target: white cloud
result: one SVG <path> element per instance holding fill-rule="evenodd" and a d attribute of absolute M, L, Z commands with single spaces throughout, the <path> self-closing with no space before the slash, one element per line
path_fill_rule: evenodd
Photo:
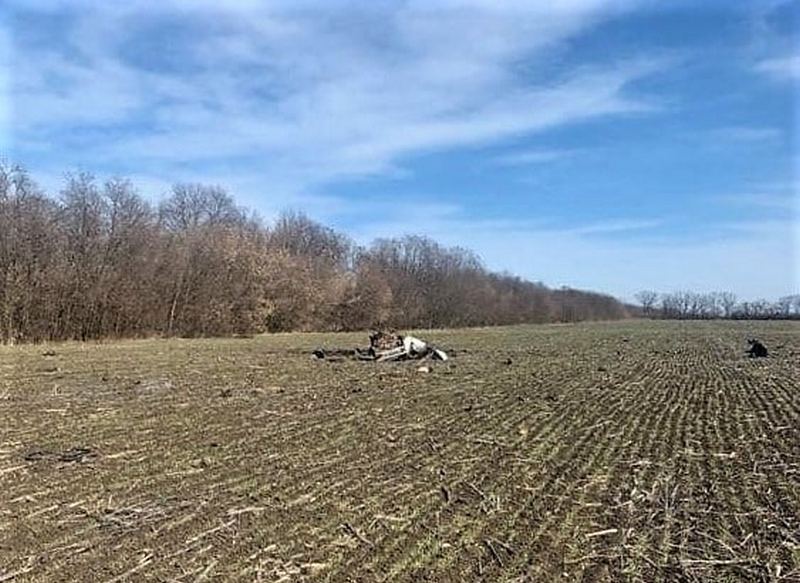
<path fill-rule="evenodd" d="M 301 193 L 341 178 L 396 171 L 404 156 L 437 150 L 495 143 L 509 138 L 600 116 L 639 113 L 654 107 L 627 94 L 626 85 L 664 66 L 664 62 L 643 60 L 589 69 L 566 70 L 555 76 L 537 79 L 536 64 L 550 49 L 597 22 L 627 8 L 630 3 L 581 0 L 546 7 L 528 2 L 410 2 L 400 5 L 351 6 L 316 3 L 250 2 L 193 4 L 193 11 L 176 1 L 120 3 L 62 2 L 17 3 L 29 9 L 72 10 L 77 20 L 64 31 L 66 46 L 35 44 L 19 34 L 10 100 L 18 107 L 9 131 L 21 145 L 58 154 L 62 163 L 131 168 L 166 179 L 186 168 L 222 163 L 281 193 Z M 175 17 L 196 27 L 193 37 L 153 38 L 154 43 L 169 41 L 162 52 L 177 51 L 187 59 L 183 71 L 158 71 L 157 61 L 143 64 L 135 60 L 143 38 L 157 34 L 159 24 Z M 524 72 L 517 65 L 522 59 L 528 64 Z M 236 163 L 247 159 L 246 171 Z"/>
<path fill-rule="evenodd" d="M 496 156 L 492 159 L 492 163 L 503 166 L 526 166 L 547 163 L 571 157 L 576 154 L 576 150 L 570 149 L 525 149 L 527 150 L 515 151 Z"/>
<path fill-rule="evenodd" d="M 756 64 L 756 71 L 769 75 L 778 79 L 793 80 L 800 79 L 800 54 L 793 54 L 791 55 L 778 57 L 762 60 Z"/>
<path fill-rule="evenodd" d="M 0 61 L 0 145 L 12 140 L 48 163 L 31 170 L 55 191 L 62 171 L 76 165 L 105 174 L 127 172 L 144 193 L 158 196 L 174 181 L 199 181 L 224 185 L 236 194 L 238 201 L 269 216 L 287 206 L 307 208 L 316 219 L 357 222 L 348 229 L 361 241 L 406 233 L 425 233 L 446 243 L 474 248 L 490 265 L 555 285 L 567 284 L 631 295 L 639 288 L 670 289 L 676 283 L 696 289 L 732 289 L 747 297 L 783 295 L 797 284 L 796 223 L 777 223 L 758 231 L 739 228 L 705 241 L 658 240 L 647 233 L 664 224 L 649 217 L 555 228 L 542 221 L 468 220 L 456 204 L 429 202 L 397 205 L 396 201 L 363 203 L 325 194 L 323 186 L 343 178 L 401 173 L 405 158 L 419 153 L 498 144 L 509 139 L 599 117 L 643 114 L 656 107 L 631 91 L 631 84 L 671 64 L 654 58 L 558 70 L 538 66 L 569 40 L 635 3 L 573 0 L 555 3 L 490 0 L 388 3 L 258 2 L 177 1 L 92 2 L 88 0 L 16 1 L 5 3 L 18 9 L 74 13 L 75 19 L 56 35 L 64 43 L 32 41 L 23 31 L 0 28 L 14 50 L 12 67 Z M 494 160 L 500 164 L 533 164 L 571 155 L 574 151 L 542 149 L 511 152 Z M 771 128 L 738 127 L 721 129 L 727 138 L 753 141 L 774 139 Z M 760 62 L 759 71 L 775 76 L 797 75 L 797 57 Z M 176 22 L 194 34 L 156 37 L 160 24 Z M 158 56 L 168 57 L 180 53 L 186 68 L 160 70 Z M 150 37 L 157 53 L 148 56 L 140 42 Z M 4 90 L 2 71 L 13 73 Z"/>
<path fill-rule="evenodd" d="M 796 204 L 796 199 L 772 192 L 751 192 L 718 197 L 717 200 L 728 205 L 744 207 L 752 207 L 785 211 L 790 214 L 794 212 Z"/>
<path fill-rule="evenodd" d="M 657 219 L 620 219 L 616 220 L 609 220 L 563 230 L 562 232 L 577 235 L 593 235 L 623 233 L 628 233 L 653 229 L 664 224 L 664 221 Z"/>
<path fill-rule="evenodd" d="M 786 219 L 794 217 L 800 223 L 800 182 L 796 181 L 756 183 L 749 188 L 741 192 L 716 196 L 714 200 L 728 207 L 748 208 L 755 210 L 763 210 L 780 211 Z"/>
<path fill-rule="evenodd" d="M 780 128 L 766 127 L 742 126 L 731 126 L 713 129 L 707 133 L 712 138 L 726 142 L 733 141 L 746 142 L 750 143 L 757 142 L 768 142 L 778 140 L 783 137 L 783 132 Z"/>

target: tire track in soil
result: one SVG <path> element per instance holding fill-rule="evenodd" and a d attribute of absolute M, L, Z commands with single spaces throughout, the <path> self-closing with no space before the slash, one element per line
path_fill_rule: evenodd
<path fill-rule="evenodd" d="M 648 388 L 648 396 L 639 406 L 647 411 L 662 411 L 662 415 L 647 415 L 644 425 L 631 432 L 627 454 L 611 477 L 606 486 L 597 496 L 601 505 L 596 522 L 616 529 L 623 534 L 622 542 L 614 547 L 601 539 L 585 556 L 600 555 L 599 565 L 590 565 L 589 571 L 600 571 L 612 561 L 619 561 L 621 569 L 635 565 L 633 571 L 648 572 L 670 538 L 669 523 L 654 532 L 652 527 L 645 529 L 634 513 L 634 508 L 649 504 L 643 493 L 652 482 L 651 493 L 658 487 L 665 474 L 669 475 L 669 464 L 680 437 L 678 430 L 690 410 L 674 400 L 678 389 L 673 382 L 661 378 L 661 373 L 669 362 L 659 359 L 647 365 L 639 378 Z M 641 557 L 644 553 L 653 555 L 656 559 L 642 565 Z M 632 546 L 638 551 L 633 556 L 628 548 Z M 651 540 L 656 533 L 661 535 L 657 540 Z"/>
<path fill-rule="evenodd" d="M 421 522 L 412 524 L 408 531 L 397 536 L 389 548 L 380 548 L 384 553 L 391 552 L 391 549 L 399 547 L 405 543 L 406 535 L 415 536 L 417 530 L 429 531 L 432 527 L 427 524 L 426 518 L 432 514 L 439 518 L 434 509 L 441 506 L 441 498 L 438 491 L 433 495 L 429 504 L 417 511 L 413 518 L 422 517 Z M 461 473 L 448 482 L 453 483 L 459 483 L 475 479 L 475 469 L 481 465 L 484 460 L 478 457 L 478 460 L 461 468 Z M 506 415 L 506 409 L 501 407 L 494 407 L 492 416 L 483 419 L 483 425 L 491 427 L 496 419 Z M 387 554 L 383 562 L 389 564 L 402 562 L 403 557 Z M 371 570 L 381 569 L 373 563 L 368 563 L 367 568 Z M 458 444 L 454 442 L 446 448 L 453 451 Z M 407 561 L 407 555 L 414 554 L 413 550 L 404 551 Z M 358 564 L 363 558 L 359 557 L 352 562 Z M 547 425 L 547 428 L 556 426 Z M 472 449 L 469 454 L 475 453 Z"/>
<path fill-rule="evenodd" d="M 606 470 L 605 479 L 597 484 L 601 493 L 614 492 L 627 474 L 625 467 L 609 466 L 610 461 L 618 459 L 618 455 L 624 451 L 631 453 L 631 447 L 642 434 L 647 438 L 653 437 L 652 426 L 660 421 L 656 416 L 641 416 L 632 404 L 647 404 L 648 409 L 663 410 L 657 406 L 653 408 L 647 402 L 649 397 L 657 394 L 652 391 L 652 386 L 645 382 L 648 376 L 646 370 L 640 375 L 634 375 L 638 371 L 634 370 L 629 373 L 630 378 L 621 384 L 642 386 L 637 393 L 627 393 L 626 411 L 630 413 L 613 425 L 619 431 L 611 437 L 618 437 L 611 448 L 601 443 L 595 447 L 604 454 L 598 458 Z M 579 570 L 591 572 L 597 566 L 593 565 L 584 566 L 580 558 L 592 555 L 602 543 L 591 544 L 582 537 L 590 531 L 597 531 L 609 528 L 616 528 L 621 532 L 625 530 L 619 520 L 612 518 L 604 511 L 592 511 L 591 506 L 587 509 L 583 509 L 582 521 L 583 527 L 580 532 L 575 529 L 561 528 L 552 546 L 558 548 L 571 541 L 575 549 L 572 557 L 564 557 Z M 584 496 L 590 504 L 602 504 L 601 509 L 611 506 L 608 494 L 599 497 L 597 493 L 593 496 Z M 540 576 L 543 574 L 529 571 L 527 575 Z M 594 497 L 600 498 L 602 502 L 593 502 Z M 580 573 L 571 573 L 576 578 Z"/>
<path fill-rule="evenodd" d="M 484 474 L 483 476 L 474 478 L 472 482 L 473 484 L 477 483 L 479 487 L 482 486 L 486 486 L 485 481 L 486 475 Z M 554 423 L 548 427 L 552 432 L 557 432 L 561 430 L 561 424 L 557 423 Z M 551 458 L 555 459 L 563 455 L 563 450 L 557 450 L 551 454 Z M 569 418 L 570 414 L 570 408 L 564 410 L 563 418 Z M 592 426 L 597 424 L 597 418 L 590 418 L 589 422 Z M 591 436 L 591 432 L 581 441 L 588 441 Z M 584 402 L 578 402 L 577 405 L 583 408 Z M 560 479 L 560 475 L 553 480 L 556 482 Z M 490 481 L 490 484 L 498 480 L 496 478 Z M 570 403 L 570 405 L 574 407 L 577 403 Z M 498 488 L 493 488 L 494 492 L 498 490 Z M 497 472 L 493 472 L 497 475 L 502 475 Z M 574 443 L 573 446 L 570 450 L 575 449 Z M 505 480 L 501 479 L 501 483 L 505 482 Z M 457 543 L 456 546 L 460 546 Z"/>

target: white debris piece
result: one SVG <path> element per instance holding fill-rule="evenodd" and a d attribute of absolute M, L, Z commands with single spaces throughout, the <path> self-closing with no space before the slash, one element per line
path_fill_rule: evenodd
<path fill-rule="evenodd" d="M 407 354 L 412 357 L 419 355 L 423 355 L 427 353 L 428 349 L 427 343 L 415 337 L 409 335 L 403 337 L 403 346 Z"/>
<path fill-rule="evenodd" d="M 435 360 L 447 360 L 448 356 L 444 351 L 434 348 L 424 341 L 413 336 L 408 335 L 400 337 L 402 344 L 396 347 L 386 350 L 375 352 L 376 360 L 381 361 L 431 358 Z"/>

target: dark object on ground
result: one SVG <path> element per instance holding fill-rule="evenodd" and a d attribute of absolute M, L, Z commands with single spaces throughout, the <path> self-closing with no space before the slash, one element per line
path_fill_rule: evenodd
<path fill-rule="evenodd" d="M 80 462 L 97 457 L 89 448 L 79 447 L 60 452 L 38 449 L 29 451 L 22 457 L 27 461 L 33 461 L 48 460 L 61 462 L 65 463 Z"/>
<path fill-rule="evenodd" d="M 97 456 L 89 448 L 73 448 L 63 452 L 59 453 L 57 457 L 60 462 L 83 462 L 84 460 L 92 458 Z"/>
<path fill-rule="evenodd" d="M 763 343 L 756 339 L 749 339 L 748 342 L 750 344 L 750 348 L 745 352 L 752 358 L 764 358 L 768 356 L 768 351 Z"/>
<path fill-rule="evenodd" d="M 27 461 L 37 461 L 48 458 L 53 453 L 42 450 L 32 450 L 24 455 L 23 458 Z"/>
<path fill-rule="evenodd" d="M 340 361 L 349 358 L 355 358 L 361 360 L 372 360 L 372 357 L 368 355 L 366 350 L 354 349 L 325 349 L 319 348 L 312 351 L 312 357 L 319 360 Z"/>

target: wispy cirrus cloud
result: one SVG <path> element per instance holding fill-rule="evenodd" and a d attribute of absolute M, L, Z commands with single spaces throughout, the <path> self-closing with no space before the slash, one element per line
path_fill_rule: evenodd
<path fill-rule="evenodd" d="M 794 217 L 798 218 L 797 213 L 800 213 L 800 180 L 755 184 L 748 188 L 741 191 L 712 197 L 717 203 L 729 207 L 749 208 L 755 211 L 776 211 L 788 218 Z"/>
<path fill-rule="evenodd" d="M 547 163 L 572 157 L 579 152 L 575 149 L 563 149 L 530 149 L 513 151 L 493 157 L 490 161 L 494 164 L 502 166 L 526 166 Z"/>
<path fill-rule="evenodd" d="M 741 7 L 707 11 L 687 2 L 654 11 L 649 0 L 570 0 L 563 2 L 460 0 L 377 2 L 167 0 L 118 2 L 83 0 L 5 0 L 0 7 L 0 153 L 25 164 L 55 192 L 63 170 L 79 167 L 94 171 L 102 178 L 117 173 L 130 176 L 146 195 L 159 196 L 175 181 L 198 181 L 227 186 L 240 202 L 270 216 L 285 206 L 301 208 L 354 234 L 359 240 L 415 232 L 476 249 L 491 266 L 557 284 L 579 285 L 626 293 L 630 283 L 667 290 L 671 278 L 684 287 L 771 289 L 790 284 L 786 223 L 762 233 L 732 229 L 705 237 L 710 224 L 749 216 L 761 221 L 783 217 L 785 195 L 739 185 L 736 180 L 784 180 L 789 132 L 781 115 L 788 84 L 773 79 L 797 79 L 797 61 L 765 10 L 757 44 L 745 49 L 740 35 Z M 686 23 L 696 63 L 670 61 L 657 56 L 683 54 Z M 698 214 L 670 232 L 670 219 L 689 206 Z M 734 192 L 727 202 L 699 192 Z M 371 200 L 368 205 L 344 190 L 342 183 Z M 720 46 L 732 60 L 719 64 Z M 688 134 L 702 147 L 685 147 Z M 641 35 L 642 26 L 652 26 L 653 35 Z M 671 204 L 660 193 L 677 192 Z M 479 216 L 488 207 L 497 219 Z M 722 126 L 708 131 L 710 118 Z M 466 200 L 482 202 L 473 211 Z"/>
<path fill-rule="evenodd" d="M 800 55 L 795 54 L 788 55 L 770 58 L 759 61 L 755 66 L 755 70 L 759 72 L 780 80 L 796 80 L 800 79 Z"/>
<path fill-rule="evenodd" d="M 790 213 L 794 211 L 797 205 L 797 199 L 772 192 L 750 192 L 738 194 L 722 196 L 716 199 L 725 204 L 746 207 L 784 211 Z"/>
<path fill-rule="evenodd" d="M 767 142 L 781 139 L 784 135 L 784 130 L 773 127 L 745 126 L 729 126 L 709 130 L 706 135 L 716 140 L 744 142 L 750 143 L 759 142 Z"/>
<path fill-rule="evenodd" d="M 33 150 L 42 158 L 58 149 L 73 164 L 92 163 L 172 177 L 189 168 L 210 172 L 209 165 L 248 173 L 281 193 L 301 192 L 338 179 L 392 172 L 408 155 L 487 144 L 597 117 L 647 112 L 655 105 L 627 92 L 628 85 L 665 65 L 653 58 L 595 65 L 542 76 L 520 73 L 515 64 L 522 59 L 534 64 L 552 48 L 590 26 L 627 9 L 631 3 L 580 0 L 540 9 L 527 3 L 451 2 L 363 6 L 355 13 L 346 5 L 246 2 L 229 4 L 199 3 L 190 12 L 183 3 L 170 1 L 160 3 L 12 2 L 12 14 L 21 22 L 37 18 L 61 27 L 47 42 L 23 29 L 12 32 L 15 65 L 8 94 L 17 111 L 5 128 L 23 154 Z"/>

